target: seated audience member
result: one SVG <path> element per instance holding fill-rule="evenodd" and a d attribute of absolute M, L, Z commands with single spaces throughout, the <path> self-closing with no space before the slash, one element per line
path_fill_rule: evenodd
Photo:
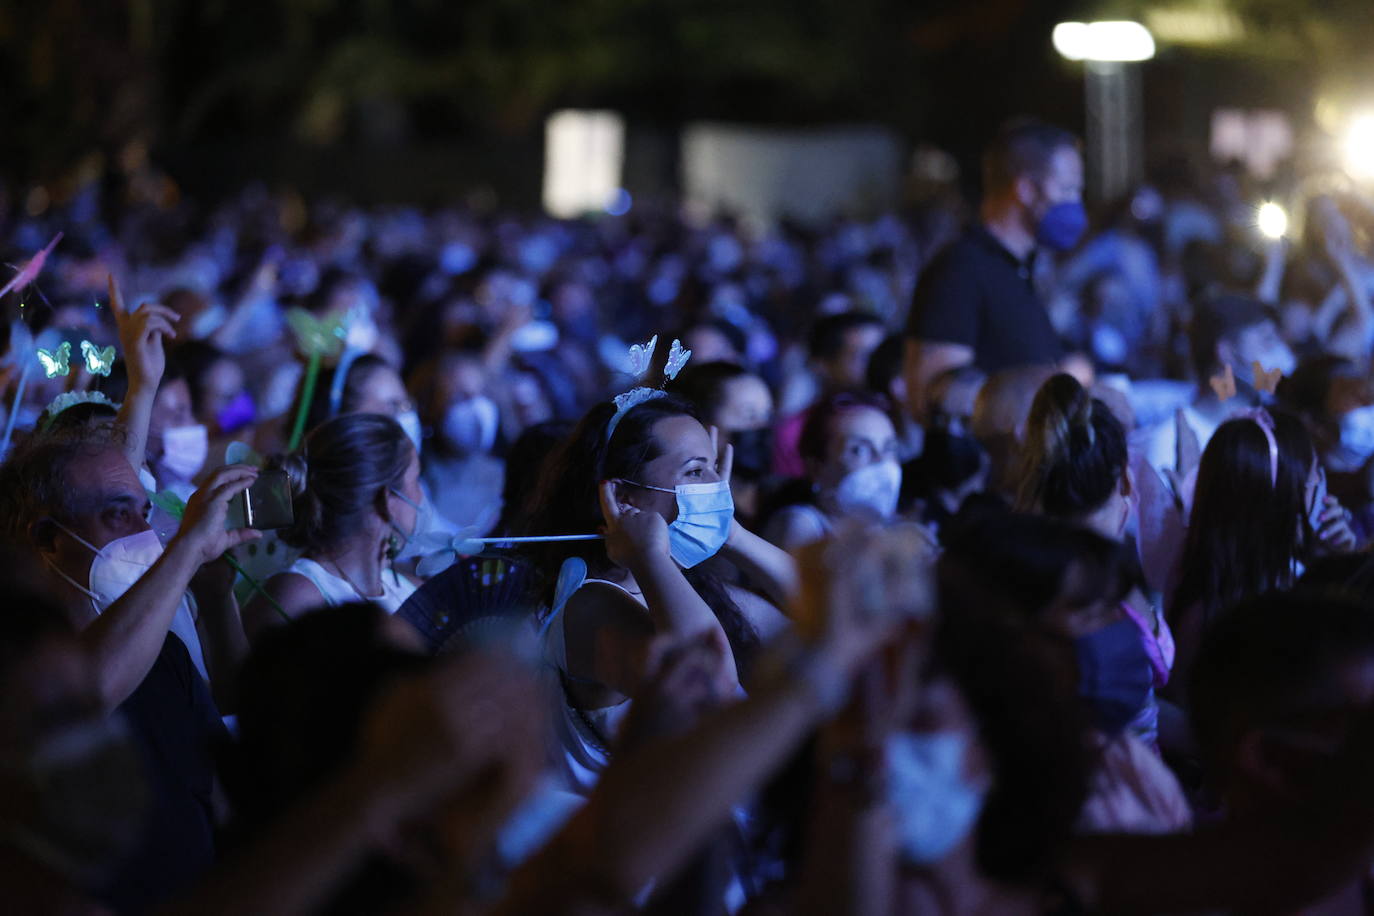
<path fill-rule="evenodd" d="M 500 441 L 501 417 L 497 404 L 486 392 L 487 376 L 479 354 L 466 351 L 447 351 L 417 372 L 412 381 L 419 402 L 422 422 L 433 434 L 426 440 L 422 477 L 426 489 L 433 496 L 436 513 L 457 528 L 482 536 L 493 528 L 501 513 L 505 463 L 494 454 Z"/>
<path fill-rule="evenodd" d="M 728 484 L 729 467 L 719 455 L 730 450 L 700 423 L 689 404 L 671 395 L 658 395 L 622 408 L 608 402 L 593 409 L 548 463 L 527 531 L 533 535 L 566 535 L 605 532 L 605 540 L 552 544 L 538 556 L 552 584 L 566 556 L 578 556 L 587 563 L 588 577 L 548 624 L 546 655 L 560 675 L 562 696 L 555 716 L 563 746 L 565 775 L 571 788 L 587 791 L 604 765 L 616 731 L 642 679 L 646 648 L 655 637 L 692 638 L 705 633 L 723 633 L 732 649 L 725 670 L 733 684 L 750 665 L 761 628 L 768 625 L 791 590 L 795 570 L 790 558 L 737 523 Z M 729 588 L 702 567 L 702 562 L 720 553 L 767 587 L 774 605 L 742 590 Z"/>
<path fill-rule="evenodd" d="M 228 549 L 258 536 L 256 531 L 226 531 L 228 501 L 248 487 L 257 474 L 253 469 L 231 466 L 215 471 L 189 501 L 179 531 L 164 549 L 145 519 L 149 501 L 132 467 L 104 429 L 72 437 L 42 436 L 11 456 L 0 471 L 0 496 L 6 536 L 29 561 L 79 637 L 98 708 L 107 714 L 117 710 L 129 726 L 142 753 L 152 791 L 152 808 L 133 854 L 96 890 L 100 898 L 120 910 L 144 910 L 192 883 L 214 859 L 213 749 L 224 737 L 220 714 L 182 639 L 169 629 L 188 589 L 197 590 L 199 614 L 196 622 L 212 684 L 226 699 L 234 697 L 234 676 L 247 644 L 220 556 Z"/>
<path fill-rule="evenodd" d="M 1290 588 L 1300 574 L 1302 565 L 1320 553 L 1353 549 L 1355 541 L 1349 526 L 1349 513 L 1325 492 L 1324 478 L 1310 438 L 1302 423 L 1289 415 L 1261 413 L 1230 420 L 1218 427 L 1202 456 L 1177 585 L 1169 596 L 1168 617 L 1177 641 L 1177 677 L 1171 682 L 1167 693 L 1178 702 L 1186 701 L 1186 679 L 1209 624 L 1227 607 L 1270 590 Z"/>
<path fill-rule="evenodd" d="M 1136 487 L 1128 465 L 1126 432 L 1104 403 L 1093 397 L 1070 376 L 1061 374 L 1048 380 L 1036 396 L 1028 420 L 1017 510 L 1038 513 L 1082 525 L 1109 540 L 1121 542 L 1131 516 Z M 1172 635 L 1161 611 L 1153 607 L 1137 587 L 1120 604 L 1121 611 L 1137 627 L 1153 673 L 1153 689 L 1163 688 L 1169 679 L 1175 652 Z M 1152 747 L 1157 743 L 1159 711 L 1152 688 L 1149 701 L 1131 726 L 1132 733 Z"/>
<path fill-rule="evenodd" d="M 1370 460 L 1374 455 L 1374 390 L 1367 376 L 1351 361 L 1335 356 L 1323 356 L 1304 362 L 1291 376 L 1280 381 L 1278 389 L 1279 403 L 1304 421 L 1311 434 L 1327 476 L 1329 492 L 1353 511 L 1352 525 L 1361 543 L 1367 543 L 1374 534 L 1374 464 Z"/>
<path fill-rule="evenodd" d="M 1234 413 L 1266 402 L 1256 387 L 1255 364 L 1265 372 L 1276 370 L 1287 376 L 1296 368 L 1296 358 L 1280 335 L 1273 316 L 1260 302 L 1241 296 L 1226 294 L 1205 299 L 1196 305 L 1188 341 L 1196 390 L 1192 403 L 1182 409 L 1184 422 L 1202 450 L 1220 425 Z M 1192 469 L 1178 466 L 1177 423 L 1166 421 L 1139 433 L 1139 446 L 1155 469 L 1176 471 L 1182 477 Z"/>
<path fill-rule="evenodd" d="M 1151 697 L 1154 671 L 1138 626 L 1121 609 L 1129 588 L 1123 547 L 1085 527 L 1036 516 L 1007 514 L 979 518 L 947 534 L 942 562 L 953 574 L 1010 604 L 1038 629 L 1072 647 L 1079 693 L 1090 730 L 1083 736 L 1097 752 L 1089 797 L 1080 815 L 1080 828 L 1087 833 L 1170 833 L 1188 829 L 1192 814 L 1177 780 L 1157 755 L 1130 732 L 1132 724 L 1142 719 Z"/>
<path fill-rule="evenodd" d="M 782 507 L 766 522 L 765 537 L 788 551 L 828 536 L 842 518 L 890 520 L 896 513 L 902 480 L 896 433 L 884 402 L 865 394 L 836 394 L 820 402 L 809 411 L 800 444 L 806 468 L 809 493 L 803 501 Z"/>
<path fill-rule="evenodd" d="M 861 390 L 865 384 L 868 362 L 873 352 L 883 340 L 885 328 L 881 319 L 871 313 L 860 311 L 849 311 L 820 318 L 812 327 L 808 343 L 809 363 L 814 381 L 814 396 L 808 400 L 814 402 L 840 392 Z M 804 462 L 799 450 L 803 428 L 809 415 L 809 409 L 782 419 L 776 433 L 774 452 L 774 471 L 783 476 L 796 477 L 805 474 Z"/>
<path fill-rule="evenodd" d="M 698 362 L 694 362 L 684 369 L 672 387 L 674 392 L 691 402 L 707 425 L 715 426 L 728 440 L 733 449 L 732 473 L 730 483 L 738 515 L 747 522 L 757 515 L 761 485 L 770 470 L 772 438 L 773 404 L 772 394 L 763 379 L 734 364 L 725 362 Z"/>
<path fill-rule="evenodd" d="M 313 609 L 358 601 L 372 601 L 393 614 L 415 590 L 415 583 L 394 569 L 392 565 L 414 535 L 421 520 L 422 498 L 419 487 L 419 460 L 409 439 L 396 421 L 377 414 L 347 414 L 325 422 L 308 435 L 299 454 L 277 457 L 268 466 L 286 471 L 292 488 L 294 523 L 278 533 L 283 541 L 302 552 L 288 569 L 265 582 L 265 594 L 256 594 L 244 609 L 245 628 L 254 640 L 265 628 Z"/>

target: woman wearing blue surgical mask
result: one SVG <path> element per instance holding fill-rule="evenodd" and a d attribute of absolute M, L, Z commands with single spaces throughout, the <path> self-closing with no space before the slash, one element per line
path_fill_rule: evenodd
<path fill-rule="evenodd" d="M 827 536 L 842 519 L 850 518 L 868 521 L 888 521 L 896 515 L 902 480 L 897 434 L 884 400 L 872 395 L 847 393 L 831 396 L 811 408 L 802 430 L 799 448 L 808 473 L 804 489 L 798 488 L 795 502 L 776 511 L 766 523 L 765 534 L 770 541 L 789 551 Z"/>
<path fill-rule="evenodd" d="M 418 457 L 406 434 L 394 420 L 377 414 L 350 414 L 330 420 L 309 433 L 299 454 L 278 457 L 268 464 L 286 471 L 291 482 L 294 523 L 279 532 L 281 540 L 302 553 L 287 569 L 264 583 L 268 597 L 257 594 L 243 610 L 244 628 L 252 640 L 267 627 L 319 607 L 369 600 L 392 614 L 415 591 L 416 583 L 393 568 L 393 562 L 403 551 L 424 519 Z"/>
<path fill-rule="evenodd" d="M 721 630 L 732 648 L 728 668 L 732 680 L 747 671 L 758 642 L 758 624 L 743 611 L 763 603 L 758 596 L 724 585 L 701 565 L 719 553 L 753 574 L 773 603 L 792 589 L 796 570 L 788 557 L 736 523 L 728 481 L 732 449 L 698 421 L 688 403 L 661 393 L 621 412 L 612 402 L 594 408 L 547 464 L 540 489 L 530 498 L 527 534 L 562 535 L 604 531 L 606 540 L 551 544 L 536 554 L 550 581 L 549 596 L 565 560 L 573 555 L 586 562 L 587 578 L 548 622 L 546 651 L 561 680 L 562 695 L 556 719 L 565 755 L 565 775 L 573 788 L 588 789 L 607 760 L 607 750 L 640 682 L 650 647 Z"/>

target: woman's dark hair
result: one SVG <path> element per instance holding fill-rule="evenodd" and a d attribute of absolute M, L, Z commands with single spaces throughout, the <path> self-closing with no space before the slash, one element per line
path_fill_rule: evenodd
<path fill-rule="evenodd" d="M 347 414 L 322 423 L 307 436 L 300 454 L 277 457 L 271 465 L 286 470 L 291 479 L 294 493 L 294 524 L 281 532 L 281 540 L 310 554 L 334 546 L 355 534 L 389 488 L 399 488 L 414 456 L 414 448 L 397 421 L 379 414 Z"/>
<path fill-rule="evenodd" d="M 822 399 L 808 410 L 799 441 L 799 453 L 803 459 L 820 463 L 826 459 L 833 426 L 837 418 L 847 412 L 863 408 L 874 409 L 890 417 L 890 404 L 885 397 L 865 392 L 841 392 Z"/>
<path fill-rule="evenodd" d="M 633 481 L 642 479 L 643 468 L 662 453 L 652 430 L 662 420 L 677 417 L 698 418 L 691 404 L 673 394 L 643 402 L 624 413 L 608 442 L 605 432 L 615 411 L 615 404 L 606 401 L 591 409 L 545 465 L 537 494 L 533 499 L 525 533 L 534 535 L 597 533 L 604 525 L 598 491 L 600 481 L 621 479 Z M 746 667 L 760 640 L 720 580 L 700 565 L 683 573 L 718 618 L 741 667 Z M 532 552 L 536 564 L 547 578 L 550 593 L 563 559 L 571 555 L 582 556 L 592 575 L 604 574 L 613 567 L 600 541 L 549 544 Z"/>
<path fill-rule="evenodd" d="M 753 374 L 739 365 L 726 361 L 714 361 L 686 367 L 671 385 L 672 392 L 691 403 L 700 416 L 711 419 L 725 401 L 725 388 L 728 382 Z"/>
<path fill-rule="evenodd" d="M 1279 459 L 1275 480 L 1267 437 L 1258 420 L 1246 417 L 1232 419 L 1221 425 L 1208 443 L 1200 463 L 1193 507 L 1180 567 L 1180 577 L 1169 611 L 1174 619 L 1196 604 L 1201 606 L 1204 623 L 1227 606 L 1269 590 L 1291 586 L 1294 574 L 1293 563 L 1304 551 L 1306 535 L 1300 521 L 1305 513 L 1306 483 L 1315 455 L 1310 435 L 1297 418 L 1277 412 L 1272 418 Z"/>
<path fill-rule="evenodd" d="M 573 426 L 569 421 L 551 420 L 528 427 L 520 434 L 507 453 L 503 489 L 503 514 L 497 530 L 501 532 L 512 532 L 525 528 L 525 519 L 531 511 L 531 501 L 536 492 L 546 463 L 572 431 Z"/>
<path fill-rule="evenodd" d="M 341 415 L 353 412 L 363 399 L 368 378 L 377 370 L 392 368 L 387 361 L 373 354 L 364 354 L 349 362 L 337 414 Z M 330 409 L 330 395 L 335 383 L 338 366 L 320 370 L 307 412 L 306 430 L 313 429 L 334 416 Z M 303 378 L 293 399 L 293 405 L 299 405 L 303 390 Z"/>
<path fill-rule="evenodd" d="M 1104 403 L 1093 397 L 1071 376 L 1059 373 L 1048 380 L 1035 396 L 1027 422 L 1017 501 L 1018 511 L 1042 512 L 1050 516 L 1073 519 L 1087 515 L 1102 506 L 1118 486 L 1127 468 L 1127 449 L 1125 429 Z"/>

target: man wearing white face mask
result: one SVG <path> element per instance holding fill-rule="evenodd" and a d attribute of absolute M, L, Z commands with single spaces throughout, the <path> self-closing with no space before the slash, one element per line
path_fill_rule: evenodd
<path fill-rule="evenodd" d="M 225 531 L 228 502 L 255 480 L 256 470 L 237 466 L 220 469 L 190 498 L 179 532 L 163 550 L 145 520 L 149 501 L 133 469 L 113 442 L 97 433 L 81 438 L 46 437 L 13 456 L 0 473 L 0 497 L 7 502 L 0 514 L 11 540 L 32 555 L 32 563 L 77 630 L 103 712 L 120 709 L 146 753 L 154 795 L 154 811 L 140 851 L 107 891 L 107 898 L 120 910 L 146 910 L 199 875 L 213 860 L 212 745 L 224 736 L 217 707 L 180 638 L 168 632 L 192 580 L 230 548 L 260 537 L 258 531 Z M 211 672 L 226 695 L 232 695 L 231 671 L 247 649 L 234 603 L 204 601 L 197 627 L 204 636 Z M 211 591 L 228 592 L 220 582 Z"/>

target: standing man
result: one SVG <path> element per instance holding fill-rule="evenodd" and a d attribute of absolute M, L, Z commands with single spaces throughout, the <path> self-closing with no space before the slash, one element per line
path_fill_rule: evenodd
<path fill-rule="evenodd" d="M 1088 224 L 1082 201 L 1083 163 L 1077 139 L 1068 131 L 1035 121 L 1016 121 L 1005 126 L 983 154 L 984 197 L 979 220 L 930 264 L 916 287 L 906 335 L 904 366 L 912 412 L 919 421 L 924 417 L 930 382 L 948 371 L 971 364 L 987 374 L 1028 365 L 1058 365 L 1064 360 L 1061 345 L 1033 283 L 1034 260 L 1039 247 L 1064 252 L 1076 246 Z"/>

